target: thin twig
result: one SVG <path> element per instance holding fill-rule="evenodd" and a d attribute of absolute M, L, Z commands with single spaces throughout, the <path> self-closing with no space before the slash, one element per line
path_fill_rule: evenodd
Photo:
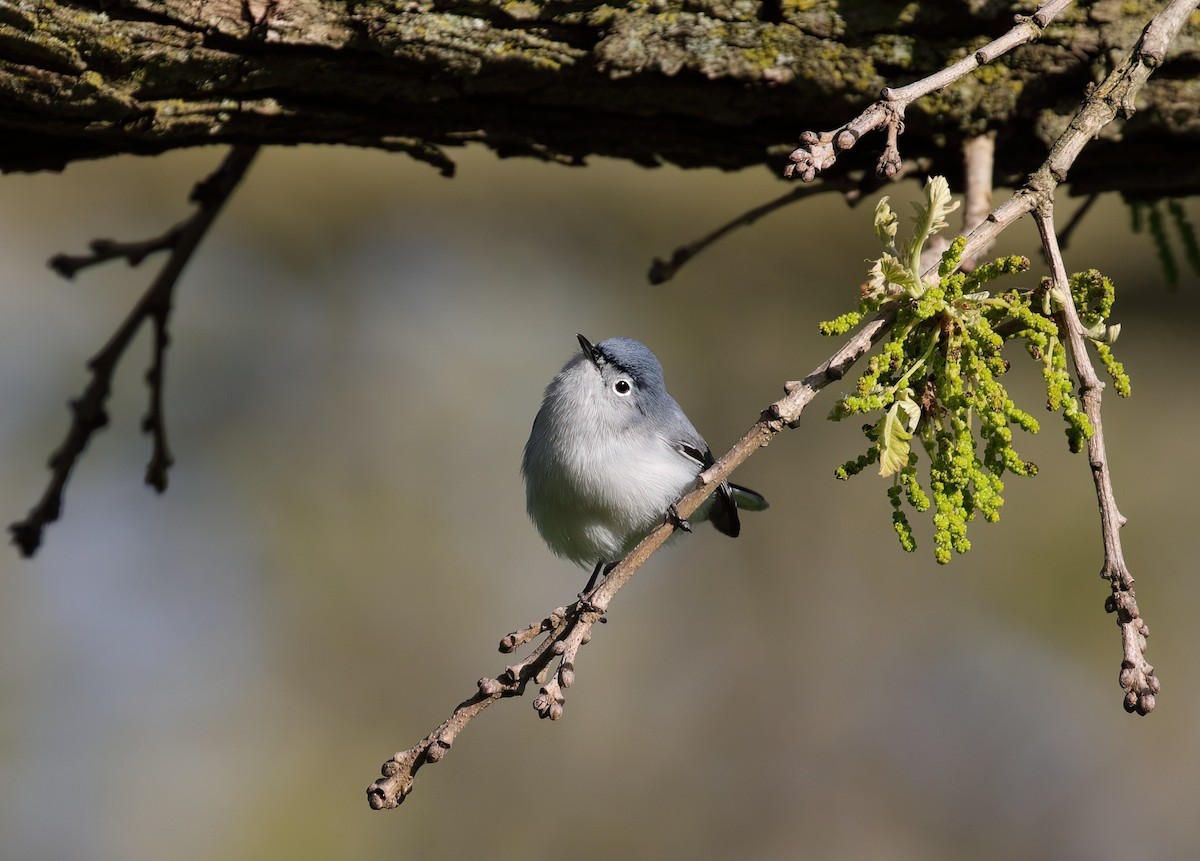
<path fill-rule="evenodd" d="M 834 185 L 827 183 L 815 185 L 800 186 L 764 204 L 760 204 L 742 213 L 707 235 L 675 249 L 668 261 L 657 257 L 652 261 L 647 277 L 650 283 L 656 285 L 664 283 L 674 277 L 682 267 L 701 252 L 724 236 L 741 227 L 750 226 L 761 218 L 777 210 L 806 198 L 835 191 Z"/>
<path fill-rule="evenodd" d="M 1100 194 L 1092 193 L 1082 205 L 1078 207 L 1062 230 L 1058 232 L 1058 238 L 1061 249 L 1065 250 L 1069 245 L 1071 239 L 1087 214 L 1099 199 Z"/>
<path fill-rule="evenodd" d="M 80 397 L 70 402 L 72 420 L 65 439 L 50 458 L 51 478 L 46 491 L 24 519 L 10 525 L 9 532 L 24 557 L 31 557 L 40 546 L 45 527 L 60 517 L 66 483 L 92 435 L 108 423 L 106 407 L 116 366 L 144 322 L 150 320 L 154 331 L 153 357 L 146 378 L 150 393 L 149 407 L 141 427 L 153 436 L 153 450 L 144 479 L 160 493 L 167 487 L 167 471 L 172 462 L 166 439 L 163 398 L 165 352 L 169 341 L 168 325 L 175 287 L 181 272 L 253 160 L 258 146 L 234 146 L 217 170 L 194 188 L 190 199 L 198 205 L 195 213 L 158 238 L 134 243 L 120 243 L 107 240 L 92 242 L 92 255 L 54 258 L 49 264 L 68 277 L 83 268 L 122 256 L 135 265 L 155 250 L 171 250 L 161 270 L 104 347 L 87 364 L 92 378 Z"/>
<path fill-rule="evenodd" d="M 836 161 L 838 153 L 852 148 L 865 134 L 883 128 L 887 134 L 887 143 L 878 161 L 876 171 L 882 177 L 892 177 L 898 172 L 901 162 L 898 146 L 898 136 L 904 131 L 904 117 L 908 105 L 922 97 L 947 86 L 1020 46 L 1038 39 L 1048 24 L 1070 4 L 1070 0 L 1046 0 L 1030 17 L 1018 16 L 1016 25 L 1002 36 L 948 67 L 915 82 L 899 88 L 884 88 L 879 99 L 858 116 L 840 128 L 824 132 L 806 131 L 800 136 L 801 146 L 791 153 L 785 176 L 797 175 L 804 182 L 812 181 L 817 174 L 830 168 Z"/>
<path fill-rule="evenodd" d="M 677 248 L 668 260 L 654 258 L 647 277 L 651 284 L 661 284 L 673 278 L 679 270 L 701 252 L 734 230 L 752 225 L 760 219 L 784 207 L 809 197 L 831 192 L 841 192 L 848 203 L 853 204 L 882 187 L 888 181 L 866 173 L 862 177 L 824 178 L 820 184 L 799 186 L 773 200 L 749 209 L 703 237 Z M 891 181 L 898 181 L 906 176 L 924 173 L 930 167 L 927 159 L 905 161 Z"/>
<path fill-rule="evenodd" d="M 181 225 L 176 225 L 160 236 L 146 240 L 131 242 L 125 242 L 109 239 L 97 239 L 88 244 L 92 252 L 84 255 L 74 255 L 60 254 L 51 258 L 48 265 L 65 278 L 72 279 L 82 269 L 113 259 L 122 258 L 126 259 L 130 266 L 137 266 L 149 255 L 156 252 L 173 248 L 178 241 L 178 232 Z"/>
<path fill-rule="evenodd" d="M 1079 384 L 1080 398 L 1084 412 L 1092 426 L 1092 434 L 1087 440 L 1088 458 L 1097 493 L 1104 550 L 1104 559 L 1101 576 L 1110 582 L 1112 592 L 1105 604 L 1107 611 L 1116 613 L 1123 643 L 1123 659 L 1119 681 L 1125 693 L 1124 704 L 1127 711 L 1147 715 L 1153 710 L 1160 684 L 1145 656 L 1149 629 L 1141 617 L 1133 588 L 1134 580 L 1123 557 L 1119 531 L 1126 521 L 1117 507 L 1104 440 L 1101 407 L 1104 384 L 1097 374 L 1087 351 L 1083 327 L 1075 306 L 1053 223 L 1053 203 L 1045 202 L 1034 214 L 1051 271 L 1052 285 L 1058 292 L 1063 308 L 1061 329 L 1065 332 Z"/>

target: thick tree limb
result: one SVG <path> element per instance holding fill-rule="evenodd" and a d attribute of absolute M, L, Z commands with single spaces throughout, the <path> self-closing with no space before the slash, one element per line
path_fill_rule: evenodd
<path fill-rule="evenodd" d="M 188 261 L 253 160 L 257 146 L 235 146 L 214 174 L 195 186 L 190 199 L 198 205 L 194 214 L 162 235 L 142 242 L 123 243 L 110 240 L 93 241 L 91 254 L 74 257 L 60 255 L 49 261 L 51 266 L 69 278 L 85 267 L 123 256 L 134 266 L 156 251 L 171 252 L 159 273 L 102 350 L 87 363 L 92 376 L 82 395 L 71 402 L 72 419 L 66 438 L 50 458 L 51 479 L 45 492 L 23 520 L 11 524 L 9 530 L 22 555 L 31 557 L 41 544 L 45 527 L 60 518 L 64 491 L 72 470 L 94 433 L 105 427 L 108 421 L 106 406 L 117 365 L 144 322 L 149 321 L 154 329 L 153 357 L 146 378 L 150 393 L 149 406 L 141 427 L 153 437 L 153 451 L 145 473 L 145 481 L 161 493 L 167 487 L 167 472 L 173 461 L 167 444 L 163 404 L 165 353 L 169 341 L 168 324 L 176 283 Z"/>
<path fill-rule="evenodd" d="M 315 0 L 32 0 L 0 7 L 0 170 L 56 169 L 78 159 L 214 144 L 338 143 L 402 150 L 451 170 L 441 148 L 479 140 L 504 155 L 519 154 L 574 163 L 590 155 L 723 168 L 782 163 L 799 122 L 810 128 L 836 128 L 848 111 L 872 103 L 888 80 L 920 79 L 959 57 L 973 65 L 974 47 L 1010 29 L 1013 4 L 955 4 L 951 30 L 942 4 L 783 3 L 670 0 L 648 4 L 503 2 L 499 0 L 329 3 Z M 1092 76 L 1134 39 L 1135 20 L 1121 0 L 1098 0 L 1069 9 L 1030 43 L 905 111 L 908 156 L 932 159 L 931 169 L 960 185 L 959 151 L 966 136 L 997 130 L 997 184 L 1018 182 L 1058 135 Z M 1142 119 L 1125 127 L 1119 148 L 1106 142 L 1089 149 L 1072 178 L 1076 190 L 1120 189 L 1144 194 L 1200 191 L 1200 169 L 1192 155 L 1200 144 L 1200 92 L 1194 71 L 1200 63 L 1200 33 L 1173 42 L 1176 71 L 1142 93 Z M 870 154 L 844 154 L 857 167 L 866 166 Z M 888 103 L 894 109 L 909 91 L 899 87 Z"/>

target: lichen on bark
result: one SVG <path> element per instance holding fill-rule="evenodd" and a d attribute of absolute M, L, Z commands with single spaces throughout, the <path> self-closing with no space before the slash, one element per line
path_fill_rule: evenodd
<path fill-rule="evenodd" d="M 535 2 L 531 0 L 360 0 L 346 4 L 329 0 L 162 0 L 37 0 L 0 9 L 0 170 L 57 169 L 74 160 L 215 143 L 291 144 L 313 142 L 423 149 L 480 140 L 502 153 L 579 161 L 594 153 L 637 161 L 734 168 L 757 164 L 780 166 L 802 129 L 832 127 L 877 96 L 881 86 L 905 83 L 942 66 L 1008 28 L 1013 11 L 1033 11 L 1032 3 L 965 2 L 953 4 L 838 3 L 833 0 L 641 0 L 607 3 Z M 1132 42 L 1146 16 L 1129 10 L 1146 3 L 1100 0 L 1054 23 L 1040 43 L 1026 46 L 956 86 L 914 105 L 906 121 L 905 150 L 933 159 L 933 169 L 957 176 L 958 146 L 966 135 L 990 129 L 999 134 L 997 173 L 1017 177 L 1042 157 L 1057 119 L 1069 116 L 1084 90 Z M 1167 182 L 1174 193 L 1200 189 L 1200 172 L 1190 155 L 1200 141 L 1200 88 L 1193 73 L 1200 58 L 1195 29 L 1173 44 L 1171 61 L 1144 91 L 1137 116 L 1122 129 L 1126 171 L 1112 175 L 1087 152 L 1076 169 L 1089 187 L 1136 188 Z"/>

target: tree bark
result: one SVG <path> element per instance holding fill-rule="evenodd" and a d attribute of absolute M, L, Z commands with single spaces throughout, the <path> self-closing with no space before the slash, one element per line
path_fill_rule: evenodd
<path fill-rule="evenodd" d="M 652 0 L 625 4 L 523 0 L 411 0 L 347 2 L 328 0 L 37 0 L 0 6 L 0 170 L 55 170 L 77 160 L 217 143 L 284 144 L 337 143 L 407 151 L 451 171 L 441 147 L 480 141 L 502 154 L 578 162 L 591 155 L 732 169 L 761 163 L 782 168 L 801 130 L 837 128 L 876 97 L 883 86 L 908 83 L 973 50 L 1011 26 L 1014 5 L 986 0 L 916 4 L 814 0 Z M 1051 25 L 1044 38 L 911 107 L 900 147 L 905 156 L 930 158 L 932 171 L 959 177 L 962 141 L 987 130 L 996 132 L 996 182 L 1020 182 L 1063 129 L 1086 91 L 1134 41 L 1159 4 L 1099 0 Z M 1074 192 L 1117 189 L 1131 196 L 1200 193 L 1200 29 L 1195 23 L 1172 46 L 1167 62 L 1141 94 L 1136 114 L 1087 148 L 1069 177 Z M 847 152 L 845 167 L 869 166 L 882 141 Z"/>

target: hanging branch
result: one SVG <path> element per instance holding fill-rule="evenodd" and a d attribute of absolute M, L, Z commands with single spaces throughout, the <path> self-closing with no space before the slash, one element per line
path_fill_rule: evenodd
<path fill-rule="evenodd" d="M 647 276 L 649 282 L 656 285 L 666 282 L 675 276 L 680 269 L 705 249 L 739 228 L 749 226 L 771 213 L 804 199 L 825 193 L 840 192 L 847 204 L 854 205 L 866 196 L 875 192 L 889 181 L 897 181 L 908 176 L 918 176 L 928 171 L 930 164 L 928 158 L 904 162 L 894 177 L 884 179 L 868 174 L 857 177 L 825 177 L 820 184 L 796 187 L 783 195 L 745 211 L 718 228 L 698 239 L 676 248 L 669 259 L 654 258 Z"/>
<path fill-rule="evenodd" d="M 1127 711 L 1146 715 L 1153 710 L 1160 684 L 1145 656 L 1149 628 L 1142 619 L 1133 589 L 1134 581 L 1123 556 L 1119 533 L 1126 520 L 1117 507 L 1103 434 L 1101 402 L 1104 387 L 1090 359 L 1085 342 L 1085 330 L 1076 309 L 1054 226 L 1052 202 L 1045 202 L 1034 214 L 1051 272 L 1051 283 L 1063 306 L 1060 330 L 1065 332 L 1079 384 L 1080 400 L 1093 431 L 1087 439 L 1087 452 L 1098 500 L 1105 560 L 1100 575 L 1110 582 L 1112 593 L 1105 602 L 1105 611 L 1116 613 L 1123 644 L 1122 667 L 1119 680 L 1125 693 L 1124 704 Z"/>
<path fill-rule="evenodd" d="M 1087 442 L 1089 461 L 1097 487 L 1105 560 L 1101 576 L 1109 580 L 1113 590 L 1105 605 L 1107 612 L 1116 612 L 1122 636 L 1122 668 L 1119 678 L 1126 710 L 1144 715 L 1153 710 L 1160 684 L 1145 656 L 1149 629 L 1141 617 L 1133 587 L 1134 581 L 1123 558 L 1118 531 L 1124 520 L 1116 506 L 1100 420 L 1101 384 L 1087 355 L 1081 325 L 1073 305 L 1052 220 L 1054 192 L 1084 147 L 1117 117 L 1129 118 L 1134 112 L 1134 98 L 1154 70 L 1164 63 L 1168 47 L 1199 3 L 1194 0 L 1173 0 L 1148 23 L 1134 46 L 1099 86 L 1095 87 L 1052 149 L 1045 162 L 1014 195 L 968 235 L 963 257 L 968 258 L 993 241 L 1002 230 L 1028 212 L 1035 212 L 1044 251 L 1051 265 L 1054 283 L 1063 295 L 1065 334 L 1069 341 L 1084 410 L 1095 431 Z"/>
<path fill-rule="evenodd" d="M 153 450 L 145 474 L 145 482 L 161 493 L 167 488 L 167 472 L 173 461 L 167 444 L 163 400 L 165 354 L 169 341 L 168 326 L 175 286 L 183 269 L 252 162 L 257 146 L 235 146 L 213 174 L 196 185 L 189 199 L 198 205 L 195 213 L 160 236 L 140 242 L 121 242 L 103 239 L 92 241 L 90 254 L 76 256 L 58 255 L 48 265 L 66 277 L 72 277 L 85 268 L 120 257 L 137 266 L 150 254 L 169 250 L 168 258 L 154 280 L 100 352 L 86 363 L 92 378 L 79 398 L 70 401 L 72 420 L 65 439 L 50 458 L 51 479 L 43 495 L 24 519 L 9 526 L 12 539 L 24 557 L 32 557 L 40 546 L 45 527 L 60 517 L 65 487 L 72 471 L 93 435 L 109 423 L 106 408 L 116 367 L 143 323 L 149 321 L 154 332 L 153 354 L 146 378 L 149 389 L 149 405 L 141 427 L 153 438 Z"/>

